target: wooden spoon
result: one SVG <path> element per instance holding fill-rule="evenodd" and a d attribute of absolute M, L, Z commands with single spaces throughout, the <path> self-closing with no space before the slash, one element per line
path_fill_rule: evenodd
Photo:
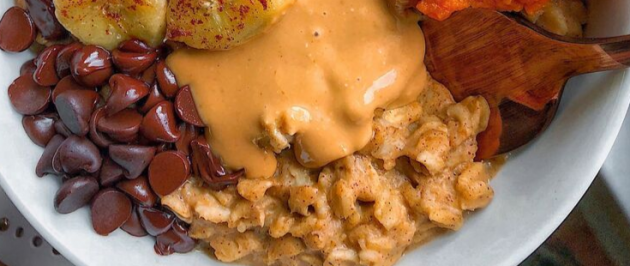
<path fill-rule="evenodd" d="M 471 95 L 482 95 L 487 99 L 491 107 L 491 117 L 487 130 L 478 136 L 479 147 L 477 159 L 485 159 L 511 151 L 527 143 L 543 132 L 552 120 L 557 110 L 564 86 L 569 78 L 582 74 L 630 67 L 630 36 L 612 38 L 584 39 L 566 38 L 549 33 L 519 16 L 483 9 L 468 9 L 457 13 L 445 21 L 425 20 L 421 25 L 425 35 L 427 51 L 425 62 L 429 71 L 434 78 L 449 88 L 455 99 L 459 101 Z"/>

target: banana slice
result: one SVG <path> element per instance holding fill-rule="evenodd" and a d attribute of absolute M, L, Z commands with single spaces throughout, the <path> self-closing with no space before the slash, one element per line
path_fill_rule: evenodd
<path fill-rule="evenodd" d="M 225 50 L 244 43 L 265 30 L 282 16 L 288 7 L 293 4 L 296 0 L 181 0 L 175 1 L 171 0 L 167 13 L 167 39 L 182 42 L 191 47 L 200 49 Z"/>
<path fill-rule="evenodd" d="M 137 38 L 146 42 L 154 47 L 160 45 L 164 39 L 166 27 L 166 12 L 167 0 L 53 0 L 56 8 L 56 15 L 61 24 L 83 43 L 98 45 L 108 49 L 114 49 L 121 42 L 131 38 Z"/>

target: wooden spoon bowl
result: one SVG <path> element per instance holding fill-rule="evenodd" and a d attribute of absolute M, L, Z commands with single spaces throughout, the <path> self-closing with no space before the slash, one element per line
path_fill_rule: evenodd
<path fill-rule="evenodd" d="M 626 68 L 630 66 L 630 36 L 612 38 L 582 39 L 562 37 L 549 33 L 519 16 L 483 9 L 468 9 L 457 13 L 445 21 L 425 20 L 421 25 L 426 38 L 427 54 L 424 60 L 432 76 L 447 87 L 458 101 L 472 95 L 481 95 L 487 99 L 491 107 L 491 117 L 487 130 L 478 136 L 479 148 L 477 155 L 478 159 L 484 159 L 511 151 L 527 143 L 543 132 L 555 116 L 564 86 L 569 78 L 582 74 L 608 70 Z"/>

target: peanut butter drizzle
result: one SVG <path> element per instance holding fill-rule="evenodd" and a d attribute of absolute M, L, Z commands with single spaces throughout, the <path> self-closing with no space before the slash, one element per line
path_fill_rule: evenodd
<path fill-rule="evenodd" d="M 276 123 L 283 134 L 295 135 L 292 145 L 300 163 L 308 167 L 319 167 L 350 154 L 364 147 L 372 136 L 372 121 L 375 109 L 401 106 L 414 100 L 424 88 L 428 76 L 423 62 L 425 49 L 423 35 L 416 23 L 399 21 L 390 12 L 384 0 L 298 0 L 277 24 L 265 33 L 246 44 L 227 51 L 206 51 L 182 49 L 171 54 L 167 61 L 181 85 L 190 85 L 198 110 L 208 129 L 207 137 L 215 152 L 222 157 L 227 166 L 234 169 L 245 169 L 248 178 L 271 177 L 276 169 L 276 158 L 270 147 L 261 147 L 259 142 L 265 135 L 265 125 Z"/>

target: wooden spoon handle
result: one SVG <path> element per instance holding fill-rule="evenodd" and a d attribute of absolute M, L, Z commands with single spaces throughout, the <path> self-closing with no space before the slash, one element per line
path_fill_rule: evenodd
<path fill-rule="evenodd" d="M 606 38 L 574 38 L 556 35 L 547 31 L 522 17 L 518 15 L 508 14 L 507 16 L 546 37 L 552 40 L 553 46 L 557 49 L 561 49 L 564 56 L 563 61 L 572 66 L 566 66 L 570 69 L 573 68 L 574 74 L 568 73 L 572 76 L 589 73 L 626 68 L 630 67 L 630 35 Z"/>
<path fill-rule="evenodd" d="M 609 70 L 630 67 L 630 35 L 625 36 L 614 38 L 603 39 L 599 45 L 608 56 L 605 60 L 602 60 L 601 69 L 599 70 Z"/>
<path fill-rule="evenodd" d="M 565 53 L 573 58 L 566 58 L 565 62 L 572 63 L 576 71 L 573 75 L 583 74 L 610 70 L 621 69 L 630 67 L 630 35 L 607 38 L 588 38 L 582 39 L 555 37 L 556 40 L 565 44 L 564 46 L 572 52 Z"/>

